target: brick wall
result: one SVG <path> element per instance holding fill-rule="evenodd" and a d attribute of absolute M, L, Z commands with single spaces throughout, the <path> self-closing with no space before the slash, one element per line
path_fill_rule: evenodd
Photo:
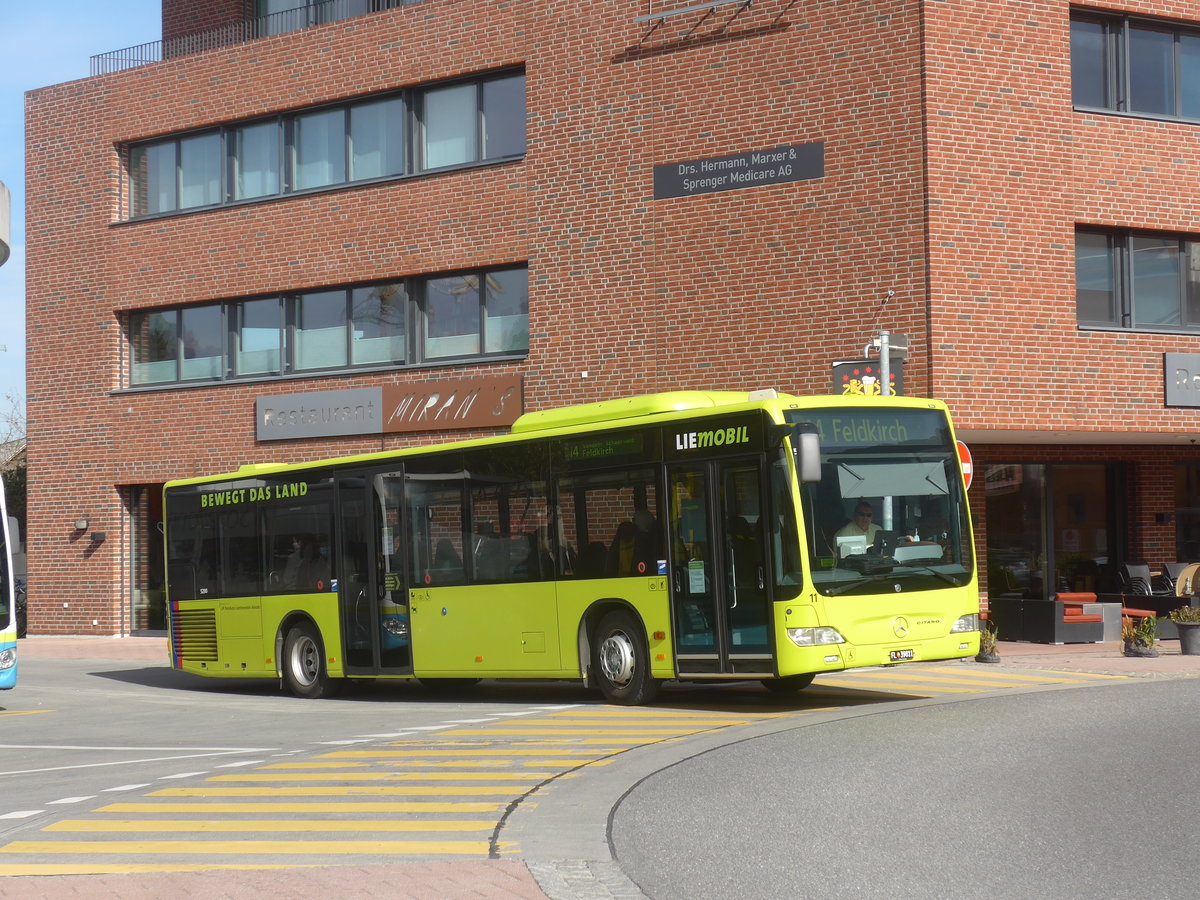
<path fill-rule="evenodd" d="M 162 35 L 164 40 L 213 29 L 247 18 L 254 14 L 254 0 L 163 0 Z M 303 5 L 302 0 L 296 0 L 296 6 Z"/>
<path fill-rule="evenodd" d="M 1190 413 L 1161 409 L 1161 352 L 1187 348 L 1187 338 L 1079 332 L 1074 322 L 1073 231 L 1076 222 L 1191 229 L 1198 184 L 1193 128 L 1071 112 L 1066 3 L 947 0 L 888 4 L 771 0 L 639 25 L 645 0 L 427 0 L 411 6 L 33 92 L 28 97 L 30 567 L 40 595 L 31 625 L 38 632 L 116 630 L 125 591 L 123 509 L 116 485 L 140 485 L 270 460 L 293 461 L 433 440 L 437 435 L 256 445 L 252 402 L 258 396 L 507 371 L 524 375 L 527 409 L 672 388 L 829 390 L 831 361 L 856 356 L 881 327 L 909 335 L 906 391 L 946 398 L 964 428 L 1110 429 L 1194 428 Z M 525 363 L 120 394 L 122 353 L 118 316 L 128 310 L 526 261 L 530 272 L 530 351 Z M 529 152 L 523 161 L 138 222 L 121 222 L 121 147 L 125 142 L 515 65 L 527 68 Z M 824 178 L 665 200 L 653 199 L 652 166 L 811 141 L 825 142 Z M 176 34 L 241 15 L 240 0 L 164 2 L 164 33 Z M 69 526 L 85 510 L 111 538 L 90 551 Z M 1139 9 L 1180 12 L 1181 4 L 1140 4 Z"/>

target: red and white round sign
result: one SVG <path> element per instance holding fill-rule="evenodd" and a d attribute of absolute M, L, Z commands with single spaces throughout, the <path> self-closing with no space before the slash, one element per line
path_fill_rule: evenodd
<path fill-rule="evenodd" d="M 973 470 L 972 456 L 970 451 L 966 444 L 961 441 L 956 441 L 958 457 L 961 465 L 965 486 L 968 490 L 971 485 Z"/>

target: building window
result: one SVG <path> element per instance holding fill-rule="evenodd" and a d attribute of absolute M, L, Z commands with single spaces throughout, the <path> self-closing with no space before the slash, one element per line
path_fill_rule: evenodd
<path fill-rule="evenodd" d="M 1200 331 L 1200 240 L 1175 236 L 1079 229 L 1076 233 L 1076 294 L 1078 323 L 1084 327 L 1116 328 L 1146 331 Z"/>
<path fill-rule="evenodd" d="M 522 156 L 526 148 L 524 74 L 506 75 L 426 89 L 415 89 L 379 98 L 230 125 L 211 131 L 132 145 L 129 154 L 130 216 L 135 218 L 331 187 L 371 179 L 392 178 L 450 166 L 473 165 Z M 413 108 L 420 110 L 415 125 L 410 120 Z"/>
<path fill-rule="evenodd" d="M 1172 24 L 1117 16 L 1104 16 L 1078 13 L 1072 17 L 1071 32 L 1072 92 L 1074 105 L 1079 108 L 1102 109 L 1154 117 L 1200 119 L 1200 28 L 1181 28 Z"/>
<path fill-rule="evenodd" d="M 439 361 L 505 358 L 526 354 L 529 342 L 527 270 L 524 266 L 300 293 L 130 313 L 126 321 L 130 364 L 128 382 L 130 387 L 276 377 L 362 368 L 399 367 Z"/>
<path fill-rule="evenodd" d="M 217 131 L 132 148 L 130 157 L 132 192 L 130 201 L 133 215 L 148 215 L 180 209 L 187 209 L 221 203 L 222 166 L 221 137 Z"/>

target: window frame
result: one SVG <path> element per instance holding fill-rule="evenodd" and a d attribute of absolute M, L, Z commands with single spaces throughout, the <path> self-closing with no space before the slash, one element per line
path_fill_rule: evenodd
<path fill-rule="evenodd" d="M 1079 111 L 1118 115 L 1156 120 L 1200 123 L 1200 87 L 1193 88 L 1192 95 L 1185 91 L 1186 83 L 1183 77 L 1183 53 L 1181 47 L 1184 37 L 1200 40 L 1200 23 L 1186 23 L 1133 15 L 1107 14 L 1093 10 L 1072 9 L 1070 19 L 1072 51 L 1074 49 L 1075 29 L 1076 24 L 1101 25 L 1103 38 L 1102 52 L 1105 69 L 1104 104 L 1099 106 L 1075 102 L 1076 60 L 1072 57 L 1071 64 L 1073 108 Z M 1171 81 L 1167 86 L 1173 97 L 1173 112 L 1159 112 L 1133 108 L 1134 70 L 1131 47 L 1131 34 L 1133 30 L 1171 34 L 1172 52 L 1170 63 Z M 1189 99 L 1198 109 L 1197 115 L 1187 115 L 1184 111 Z"/>
<path fill-rule="evenodd" d="M 342 102 L 321 104 L 143 141 L 129 142 L 125 148 L 125 222 L 135 222 L 223 207 L 303 195 L 501 163 L 523 158 L 527 151 L 527 128 L 519 150 L 503 139 L 501 149 L 514 151 L 494 156 L 487 156 L 485 95 L 488 86 L 519 79 L 522 97 L 526 97 L 523 68 L 491 72 L 473 77 L 423 85 L 369 95 Z M 465 160 L 434 166 L 425 165 L 425 98 L 434 91 L 473 87 L 475 100 L 472 116 L 473 144 Z M 401 171 L 355 178 L 353 169 L 355 109 L 399 99 L 398 124 L 386 119 L 386 124 L 395 124 L 399 131 Z M 301 120 L 307 117 L 341 112 L 342 140 L 341 178 L 325 183 L 299 188 L 297 136 Z M 214 135 L 218 136 L 220 177 L 217 202 L 185 207 L 179 206 L 183 195 L 182 142 Z M 239 188 L 240 159 L 239 134 L 274 123 L 276 127 L 274 189 L 242 197 Z M 145 211 L 150 206 L 146 173 L 139 174 L 138 156 L 147 160 L 157 147 L 174 153 L 173 200 L 168 208 Z M 498 104 L 506 92 L 496 92 Z"/>
<path fill-rule="evenodd" d="M 160 308 L 130 310 L 123 314 L 124 351 L 127 356 L 122 391 L 139 391 L 220 383 L 235 383 L 316 377 L 331 374 L 430 367 L 438 365 L 523 359 L 528 355 L 528 263 L 522 263 L 321 288 L 233 298 L 219 301 Z M 479 345 L 477 352 L 432 356 L 425 354 L 428 282 L 455 278 L 475 281 L 480 306 L 476 333 Z M 356 334 L 356 292 L 371 292 L 384 288 L 397 289 L 396 307 L 402 310 L 404 360 L 355 362 Z M 305 297 L 340 294 L 343 298 L 341 326 L 345 361 L 326 365 L 300 366 L 300 305 Z M 487 305 L 490 280 L 496 274 L 506 275 L 524 274 L 525 345 L 489 350 Z M 277 372 L 242 372 L 242 325 L 247 304 L 277 300 L 280 310 L 279 356 Z M 186 313 L 215 309 L 221 317 L 222 354 L 216 365 L 218 374 L 184 378 L 185 338 L 182 325 Z M 174 359 L 139 359 L 137 330 L 153 316 L 163 316 L 163 325 L 173 327 Z M 172 379 L 136 381 L 139 366 L 157 365 L 164 370 L 172 362 Z M 147 331 L 141 338 L 150 352 L 161 351 Z"/>
<path fill-rule="evenodd" d="M 1189 320 L 1189 286 L 1186 261 L 1190 253 L 1200 257 L 1200 235 L 1117 229 L 1077 225 L 1075 232 L 1076 283 L 1075 288 L 1077 327 L 1082 330 L 1102 330 L 1146 333 L 1191 334 L 1200 333 L 1200 300 L 1196 304 L 1196 319 Z M 1176 243 L 1176 261 L 1178 325 L 1140 324 L 1137 315 L 1138 276 L 1134 245 L 1139 239 Z M 1082 235 L 1100 236 L 1106 239 L 1111 283 L 1113 322 L 1080 318 L 1079 251 Z"/>

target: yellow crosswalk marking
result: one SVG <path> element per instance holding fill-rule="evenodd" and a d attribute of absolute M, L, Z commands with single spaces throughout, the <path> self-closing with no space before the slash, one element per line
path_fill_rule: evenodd
<path fill-rule="evenodd" d="M 369 759 L 403 759 L 407 765 L 409 756 L 427 756 L 434 752 L 440 757 L 479 756 L 496 757 L 498 753 L 503 756 L 528 756 L 535 755 L 542 756 L 547 754 L 546 748 L 528 749 L 517 747 L 503 747 L 498 743 L 489 742 L 479 749 L 467 750 L 460 749 L 450 750 L 435 749 L 428 746 L 418 750 L 372 750 L 338 751 L 322 755 L 325 757 L 339 757 Z M 593 757 L 597 754 L 595 750 L 579 750 L 563 749 L 554 751 L 556 755 L 565 755 L 576 754 Z"/>
<path fill-rule="evenodd" d="M 1045 681 L 1048 677 L 1066 682 L 1083 682 L 1099 680 L 1126 680 L 1128 676 L 1115 674 L 1032 669 L 1040 674 L 1027 674 L 1002 670 L 996 671 L 981 671 L 977 674 L 972 670 L 968 670 L 973 677 L 989 677 L 1014 682 Z M 945 667 L 927 669 L 921 671 L 954 673 L 961 674 L 963 670 Z"/>
<path fill-rule="evenodd" d="M 458 814 L 499 812 L 506 808 L 507 803 L 462 801 L 458 802 L 398 802 L 376 801 L 350 802 L 265 802 L 245 801 L 234 803 L 210 802 L 195 802 L 191 803 L 158 801 L 154 802 L 126 802 L 109 804 L 94 811 L 100 813 L 303 813 L 311 814 L 330 813 L 454 813 Z"/>
<path fill-rule="evenodd" d="M 476 733 L 487 735 L 573 735 L 583 733 L 594 733 L 595 729 L 585 732 L 580 729 L 558 728 L 532 725 L 523 727 L 491 728 Z M 650 736 L 665 736 L 695 734 L 708 729 L 658 728 L 632 729 L 621 728 L 615 729 L 604 728 L 601 733 L 614 736 L 612 740 L 623 739 L 619 736 L 643 735 Z M 455 735 L 466 733 L 449 731 L 444 733 Z"/>
<path fill-rule="evenodd" d="M 417 786 L 391 787 L 374 785 L 364 786 L 340 786 L 298 785 L 294 787 L 225 787 L 169 788 L 152 792 L 146 796 L 187 797 L 238 797 L 297 796 L 301 797 L 332 796 L 453 796 L 499 795 L 509 796 L 520 790 L 520 786 L 481 786 L 467 787 L 445 786 Z"/>
<path fill-rule="evenodd" d="M 487 841 L 279 841 L 275 840 L 253 841 L 179 841 L 15 841 L 0 848 L 0 853 L 15 854 L 128 854 L 136 856 L 151 854 L 175 854 L 183 856 L 204 854 L 245 855 L 281 855 L 286 856 L 424 854 L 487 855 L 490 849 Z"/>
<path fill-rule="evenodd" d="M 975 689 L 946 686 L 934 686 L 927 682 L 922 682 L 896 679 L 874 678 L 867 676 L 859 676 L 847 677 L 843 676 L 834 678 L 822 678 L 820 685 L 833 685 L 850 688 L 871 686 L 882 689 L 903 690 L 913 689 L 923 692 L 946 693 L 978 693 L 980 689 Z"/>
<path fill-rule="evenodd" d="M 232 775 L 212 776 L 206 780 L 213 782 L 327 781 L 333 778 L 340 781 L 433 781 L 444 780 L 467 781 L 499 781 L 514 780 L 527 781 L 547 778 L 556 773 L 544 772 L 540 773 L 494 772 L 483 773 L 475 772 L 425 772 L 417 773 L 376 771 L 341 773 L 334 775 L 318 773 L 263 773 L 249 772 Z"/>
<path fill-rule="evenodd" d="M 445 832 L 490 831 L 496 826 L 492 820 L 339 820 L 332 819 L 312 820 L 241 820 L 170 820 L 154 819 L 124 820 L 118 819 L 90 820 L 69 819 L 52 823 L 41 830 L 48 832 L 88 832 L 92 833 L 135 832 L 334 832 L 361 831 L 372 832 L 413 831 Z"/>
<path fill-rule="evenodd" d="M 269 870 L 287 868 L 305 868 L 316 867 L 299 863 L 274 864 L 260 863 L 228 864 L 211 863 L 207 864 L 150 864 L 115 864 L 53 863 L 49 864 L 0 864 L 0 877 L 75 875 L 137 874 L 152 873 L 187 873 L 220 870 L 226 871 Z"/>

